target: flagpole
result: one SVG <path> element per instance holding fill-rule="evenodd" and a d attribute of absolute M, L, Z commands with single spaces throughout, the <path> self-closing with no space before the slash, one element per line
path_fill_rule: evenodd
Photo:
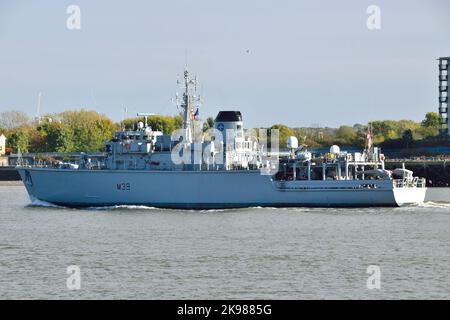
<path fill-rule="evenodd" d="M 371 124 L 369 121 L 368 126 L 366 140 L 367 153 L 367 157 L 370 158 L 372 154 L 372 144 L 373 146 L 372 139 L 372 135 Z"/>

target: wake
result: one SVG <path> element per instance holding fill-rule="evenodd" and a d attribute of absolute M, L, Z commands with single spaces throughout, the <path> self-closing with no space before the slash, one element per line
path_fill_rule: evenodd
<path fill-rule="evenodd" d="M 441 202 L 427 201 L 425 202 L 417 205 L 418 207 L 431 208 L 439 208 L 450 209 L 450 202 Z"/>

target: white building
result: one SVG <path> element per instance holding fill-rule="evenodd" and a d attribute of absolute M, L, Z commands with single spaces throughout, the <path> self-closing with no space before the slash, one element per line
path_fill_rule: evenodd
<path fill-rule="evenodd" d="M 0 136 L 0 156 L 1 156 L 5 155 L 6 149 L 6 138 L 2 133 Z"/>

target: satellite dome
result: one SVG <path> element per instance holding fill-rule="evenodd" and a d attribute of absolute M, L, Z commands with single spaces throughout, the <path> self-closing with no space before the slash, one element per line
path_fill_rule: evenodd
<path fill-rule="evenodd" d="M 330 148 L 330 153 L 332 153 L 336 154 L 340 153 L 340 147 L 337 145 L 332 145 Z"/>
<path fill-rule="evenodd" d="M 290 149 L 297 149 L 298 147 L 298 141 L 296 137 L 294 136 L 289 136 L 287 140 L 287 147 Z"/>

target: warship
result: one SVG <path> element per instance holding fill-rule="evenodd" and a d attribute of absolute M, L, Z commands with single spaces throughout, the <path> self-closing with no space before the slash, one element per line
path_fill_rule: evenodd
<path fill-rule="evenodd" d="M 214 125 L 205 134 L 198 116 L 201 99 L 197 92 L 197 80 L 186 69 L 181 82 L 184 94 L 176 100 L 183 119 L 182 128 L 170 134 L 152 129 L 147 123 L 150 113 L 140 113 L 141 121 L 131 130 L 118 130 L 112 140 L 105 143 L 105 157 L 103 162 L 92 162 L 88 154 L 81 153 L 78 163 L 55 162 L 44 165 L 18 165 L 17 169 L 32 201 L 38 200 L 69 207 L 88 207 L 134 205 L 168 208 L 199 209 L 212 209 L 254 207 L 342 207 L 397 206 L 423 203 L 426 192 L 425 179 L 413 176 L 412 172 L 403 167 L 387 171 L 384 166 L 384 157 L 379 148 L 373 146 L 370 131 L 367 136 L 367 147 L 360 152 L 350 153 L 342 150 L 336 145 L 331 146 L 329 152 L 321 154 L 311 152 L 294 137 L 287 138 L 287 151 L 279 152 L 277 132 L 245 130 L 241 111 L 220 111 L 214 121 Z"/>

